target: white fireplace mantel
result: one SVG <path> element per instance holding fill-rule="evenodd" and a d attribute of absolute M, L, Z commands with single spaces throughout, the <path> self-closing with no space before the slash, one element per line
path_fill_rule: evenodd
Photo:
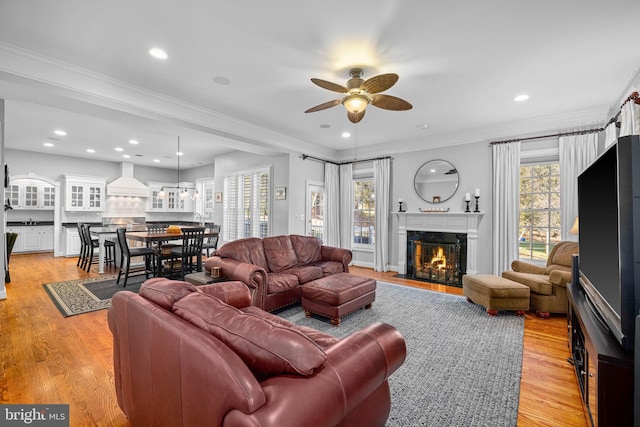
<path fill-rule="evenodd" d="M 442 232 L 463 233 L 467 233 L 467 263 L 466 274 L 476 274 L 478 270 L 477 266 L 478 250 L 478 228 L 483 216 L 482 212 L 477 213 L 455 212 L 393 212 L 398 216 L 399 230 L 399 237 L 398 246 L 399 250 L 398 269 L 400 274 L 406 274 L 407 240 L 407 231 L 425 231 Z"/>

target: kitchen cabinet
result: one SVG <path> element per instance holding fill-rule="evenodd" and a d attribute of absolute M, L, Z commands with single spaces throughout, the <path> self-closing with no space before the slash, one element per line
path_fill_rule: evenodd
<path fill-rule="evenodd" d="M 106 184 L 107 178 L 82 176 L 66 174 L 62 176 L 64 185 L 64 205 L 66 211 L 92 211 L 99 212 L 104 211 L 105 206 Z"/>
<path fill-rule="evenodd" d="M 79 234 L 77 227 L 69 228 L 71 227 L 64 227 L 65 249 L 64 255 L 68 257 L 73 256 L 77 256 L 80 252 L 81 246 L 81 242 Z"/>
<path fill-rule="evenodd" d="M 16 241 L 12 253 L 24 253 L 35 252 L 52 251 L 54 248 L 54 225 L 44 225 L 40 226 L 36 225 L 27 225 L 25 226 L 7 226 L 6 232 L 17 233 L 18 237 Z"/>
<path fill-rule="evenodd" d="M 195 184 L 187 182 L 181 182 L 179 189 L 175 183 L 147 182 L 145 183 L 150 189 L 150 197 L 147 202 L 146 208 L 146 212 L 193 212 L 195 204 L 193 199 Z M 188 197 L 180 197 L 186 187 Z M 164 197 L 159 194 L 164 188 Z"/>
<path fill-rule="evenodd" d="M 55 201 L 56 197 L 55 190 L 55 186 L 47 182 L 38 179 L 26 178 L 20 178 L 16 179 L 12 179 L 6 191 L 12 207 L 19 210 L 53 210 L 55 206 Z"/>

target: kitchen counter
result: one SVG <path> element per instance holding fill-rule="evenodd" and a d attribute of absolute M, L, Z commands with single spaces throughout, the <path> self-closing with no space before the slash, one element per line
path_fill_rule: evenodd
<path fill-rule="evenodd" d="M 78 223 L 76 222 L 65 222 L 67 223 L 62 223 L 62 227 L 65 228 L 77 228 Z M 87 223 L 93 227 L 100 226 L 104 225 L 102 223 L 102 222 L 94 222 L 90 223 Z"/>
<path fill-rule="evenodd" d="M 50 226 L 54 225 L 54 221 L 8 221 L 6 225 L 9 226 Z"/>

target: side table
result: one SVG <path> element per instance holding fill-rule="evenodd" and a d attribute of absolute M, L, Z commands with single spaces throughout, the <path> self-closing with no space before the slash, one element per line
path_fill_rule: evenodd
<path fill-rule="evenodd" d="M 202 285 L 220 282 L 228 281 L 228 277 L 222 276 L 216 278 L 212 277 L 207 271 L 201 271 L 203 272 L 190 273 L 184 276 L 184 280 L 187 282 L 197 286 Z"/>

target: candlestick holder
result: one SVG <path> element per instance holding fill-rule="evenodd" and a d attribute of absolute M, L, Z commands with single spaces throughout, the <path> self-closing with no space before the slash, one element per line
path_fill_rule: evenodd
<path fill-rule="evenodd" d="M 475 198 L 475 208 L 474 212 L 480 212 L 479 207 L 479 196 L 474 196 Z"/>
<path fill-rule="evenodd" d="M 405 212 L 404 207 L 403 208 L 404 204 L 404 202 L 403 201 L 399 201 L 399 207 L 398 212 Z"/>
<path fill-rule="evenodd" d="M 469 200 L 465 200 L 466 204 L 466 208 L 465 212 L 468 212 L 466 213 L 470 212 L 470 202 Z"/>

